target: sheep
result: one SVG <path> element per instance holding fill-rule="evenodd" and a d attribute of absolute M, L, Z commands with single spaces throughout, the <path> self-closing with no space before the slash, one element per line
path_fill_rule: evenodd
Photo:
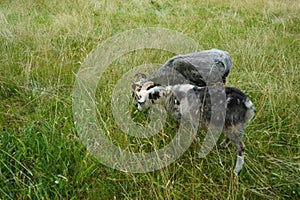
<path fill-rule="evenodd" d="M 179 120 L 184 116 L 188 116 L 190 111 L 195 109 L 199 110 L 200 118 L 200 122 L 199 124 L 200 128 L 207 131 L 207 126 L 210 121 L 211 115 L 212 114 L 210 93 L 206 90 L 214 90 L 213 86 L 200 87 L 189 84 L 179 84 L 165 87 L 156 85 L 153 81 L 146 82 L 139 88 L 132 93 L 133 98 L 139 111 L 144 111 L 156 104 L 162 105 L 166 110 L 175 120 Z M 250 99 L 240 90 L 234 87 L 226 87 L 222 86 L 223 90 L 218 92 L 223 93 L 226 99 L 226 102 L 219 101 L 221 104 L 224 103 L 225 112 L 223 112 L 225 116 L 224 121 L 223 132 L 225 135 L 225 139 L 219 144 L 224 149 L 230 142 L 233 142 L 237 150 L 237 158 L 234 172 L 237 176 L 242 169 L 244 161 L 245 146 L 242 140 L 243 134 L 246 126 L 254 116 L 255 112 L 254 106 Z"/>
<path fill-rule="evenodd" d="M 151 81 L 155 83 L 155 84 L 166 85 L 184 84 L 187 83 L 199 86 L 205 86 L 211 84 L 207 84 L 207 76 L 213 83 L 218 82 L 226 83 L 226 78 L 229 74 L 232 67 L 232 61 L 230 55 L 225 51 L 217 49 L 211 49 L 187 54 L 183 55 L 178 55 L 171 58 L 159 69 L 152 75 L 148 79 L 144 74 L 140 73 L 135 77 L 136 81 L 136 85 L 140 85 L 146 82 Z"/>

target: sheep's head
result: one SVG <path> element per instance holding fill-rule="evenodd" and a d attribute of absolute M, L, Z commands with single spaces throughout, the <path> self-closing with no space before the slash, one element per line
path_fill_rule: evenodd
<path fill-rule="evenodd" d="M 139 100 L 141 98 L 140 94 L 141 96 L 140 92 L 142 88 L 142 84 L 145 82 L 146 76 L 147 75 L 140 73 L 136 73 L 132 81 L 132 97 L 135 105 L 138 106 L 138 98 Z"/>
<path fill-rule="evenodd" d="M 154 92 L 150 89 L 156 86 L 154 84 L 153 82 L 145 82 L 144 84 L 137 86 L 135 92 L 132 93 L 132 96 L 134 100 L 135 105 L 137 106 L 138 110 L 143 111 L 150 107 L 149 96 L 151 97 L 151 93 Z"/>
<path fill-rule="evenodd" d="M 136 106 L 137 106 L 138 110 L 143 111 L 149 108 L 151 105 L 152 104 L 158 103 L 158 101 L 160 101 L 162 96 L 164 95 L 163 90 L 156 85 L 155 84 L 154 82 L 150 81 L 143 82 L 145 77 L 144 78 L 137 82 L 138 81 L 133 82 L 132 87 L 132 97 Z"/>
<path fill-rule="evenodd" d="M 141 73 L 137 73 L 137 75 L 136 73 L 132 81 L 132 97 L 134 97 L 134 94 L 139 91 L 141 90 L 142 86 L 142 84 L 146 81 L 146 77 L 147 78 L 145 74 Z"/>

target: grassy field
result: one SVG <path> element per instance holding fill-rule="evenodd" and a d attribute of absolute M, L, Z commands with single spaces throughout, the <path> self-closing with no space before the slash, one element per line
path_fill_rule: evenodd
<path fill-rule="evenodd" d="M 37 0 L 0 0 L 0 176 L 0 199 L 300 199 L 300 97 L 300 75 L 299 71 L 300 39 L 300 1 L 261 0 L 247 1 L 196 0 L 186 1 L 181 0 L 123 1 L 117 0 L 109 1 L 85 0 L 67 1 L 55 0 L 51 1 Z M 161 27 L 177 31 L 197 41 L 203 49 L 219 48 L 228 51 L 233 59 L 234 65 L 227 84 L 238 87 L 250 96 L 257 110 L 256 116 L 248 127 L 244 139 L 246 150 L 245 165 L 238 179 L 234 178 L 235 150 L 231 144 L 226 150 L 213 149 L 206 158 L 200 159 L 194 152 L 199 148 L 195 142 L 180 159 L 163 169 L 148 173 L 135 174 L 121 172 L 103 165 L 89 153 L 81 142 L 73 122 L 72 103 L 72 91 L 75 79 L 75 75 L 88 54 L 106 39 L 118 33 L 140 27 Z M 163 63 L 174 54 L 151 49 L 133 52 L 121 58 L 110 66 L 99 83 L 97 96 L 99 110 L 110 135 L 122 146 L 122 140 L 131 143 L 114 123 L 110 105 L 110 97 L 115 84 L 126 72 L 136 66 L 147 63 Z M 166 127 L 165 134 L 172 134 L 172 128 Z"/>

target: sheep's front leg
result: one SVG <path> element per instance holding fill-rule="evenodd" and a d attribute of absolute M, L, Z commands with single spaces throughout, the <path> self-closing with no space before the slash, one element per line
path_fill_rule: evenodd
<path fill-rule="evenodd" d="M 239 175 L 239 174 L 242 169 L 244 162 L 245 146 L 241 139 L 235 143 L 237 150 L 237 157 L 234 173 L 236 174 L 234 175 Z"/>

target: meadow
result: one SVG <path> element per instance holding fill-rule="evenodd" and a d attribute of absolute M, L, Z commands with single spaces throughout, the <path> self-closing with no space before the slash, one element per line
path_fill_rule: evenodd
<path fill-rule="evenodd" d="M 216 0 L 168 0 L 134 1 L 106 0 L 45 1 L 41 0 L 0 0 L 0 199 L 249 199 L 300 199 L 300 75 L 299 71 L 300 39 L 300 3 L 295 0 L 286 1 L 280 0 L 226 1 Z M 160 27 L 176 31 L 193 39 L 204 49 L 216 48 L 228 51 L 233 60 L 233 67 L 226 85 L 239 87 L 252 99 L 257 111 L 254 118 L 247 128 L 244 138 L 246 153 L 244 168 L 237 179 L 233 173 L 236 153 L 233 144 L 223 151 L 216 147 L 204 158 L 198 158 L 196 152 L 200 145 L 196 142 L 176 161 L 162 169 L 146 173 L 125 173 L 104 165 L 91 155 L 81 141 L 74 123 L 72 109 L 72 92 L 77 72 L 89 53 L 105 40 L 124 31 L 143 27 Z M 139 142 L 123 133 L 114 122 L 111 106 L 111 96 L 115 85 L 122 75 L 137 66 L 148 63 L 162 63 L 175 54 L 153 49 L 145 49 L 128 53 L 113 63 L 105 72 L 98 84 L 96 97 L 98 112 L 102 120 L 101 125 L 106 127 L 107 133 L 116 144 L 125 147 L 129 145 L 134 149 L 138 149 Z M 147 114 L 136 113 L 133 105 L 129 108 L 133 117 L 142 124 L 147 118 Z M 173 136 L 172 119 L 164 131 L 165 135 Z M 203 138 L 203 133 L 199 132 L 199 137 Z"/>

